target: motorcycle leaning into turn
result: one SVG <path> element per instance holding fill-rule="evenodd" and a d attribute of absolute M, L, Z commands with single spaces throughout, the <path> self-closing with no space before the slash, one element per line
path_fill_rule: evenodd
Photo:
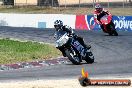
<path fill-rule="evenodd" d="M 113 36 L 118 36 L 118 34 L 115 28 L 115 25 L 112 20 L 112 15 L 105 15 L 101 17 L 99 23 L 98 23 L 101 27 L 104 33 L 108 33 L 110 36 L 115 35 Z M 97 23 L 96 22 L 92 25 L 90 25 L 90 28 L 93 29 Z"/>
<path fill-rule="evenodd" d="M 75 37 L 75 35 L 69 35 L 67 32 L 63 31 L 62 32 L 58 31 L 57 31 L 54 36 L 54 37 L 56 40 L 56 47 L 60 47 L 64 49 L 64 52 L 61 53 L 65 53 L 65 57 L 69 57 L 68 58 L 73 64 L 77 65 L 81 64 L 82 60 L 84 60 L 88 63 L 93 63 L 94 61 L 94 57 L 90 49 L 91 48 L 85 47 L 85 46 L 81 44 L 82 43 L 78 41 Z"/>
<path fill-rule="evenodd" d="M 108 33 L 111 37 L 111 35 L 118 36 L 118 34 L 115 28 L 115 26 L 113 22 L 112 21 L 112 16 L 110 15 L 104 15 L 100 20 L 101 23 L 103 27 L 103 32 Z"/>

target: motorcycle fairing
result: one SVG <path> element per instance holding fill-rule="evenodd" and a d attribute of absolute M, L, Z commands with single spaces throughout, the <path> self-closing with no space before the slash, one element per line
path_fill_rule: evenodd
<path fill-rule="evenodd" d="M 73 40 L 71 44 L 73 45 L 71 46 L 73 46 L 78 50 L 82 57 L 83 56 L 84 58 L 85 54 L 84 53 L 85 49 L 77 40 Z"/>

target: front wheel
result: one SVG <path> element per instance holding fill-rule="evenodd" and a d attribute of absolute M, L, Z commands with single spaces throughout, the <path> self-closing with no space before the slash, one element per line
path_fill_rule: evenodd
<path fill-rule="evenodd" d="M 113 31 L 114 36 L 118 36 L 118 34 L 116 30 Z"/>
<path fill-rule="evenodd" d="M 115 26 L 113 22 L 112 22 L 110 26 L 111 30 L 112 31 L 108 34 L 111 35 L 118 36 L 118 34 L 115 28 Z"/>
<path fill-rule="evenodd" d="M 112 35 L 111 31 L 109 34 L 108 32 L 109 36 L 113 36 Z"/>
<path fill-rule="evenodd" d="M 80 59 L 77 55 L 73 55 L 76 53 L 75 52 L 74 50 L 70 50 L 66 49 L 65 51 L 66 55 L 73 64 L 78 65 L 82 62 L 81 61 Z"/>
<path fill-rule="evenodd" d="M 116 30 L 111 30 L 113 31 L 108 33 L 109 35 L 110 36 L 115 35 L 113 36 L 118 36 L 118 34 Z"/>
<path fill-rule="evenodd" d="M 88 63 L 94 63 L 94 57 L 92 52 L 90 51 L 91 52 L 87 52 L 85 61 Z"/>

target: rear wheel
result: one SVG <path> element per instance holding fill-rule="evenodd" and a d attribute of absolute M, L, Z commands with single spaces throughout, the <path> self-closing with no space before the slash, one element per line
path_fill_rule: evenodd
<path fill-rule="evenodd" d="M 78 65 L 82 62 L 81 61 L 80 58 L 76 55 L 74 55 L 75 51 L 74 50 L 70 50 L 66 49 L 65 51 L 66 55 L 73 64 Z"/>
<path fill-rule="evenodd" d="M 118 34 L 115 28 L 115 26 L 113 22 L 112 22 L 110 26 L 111 30 L 111 33 L 109 35 L 111 34 L 115 36 L 118 36 Z"/>

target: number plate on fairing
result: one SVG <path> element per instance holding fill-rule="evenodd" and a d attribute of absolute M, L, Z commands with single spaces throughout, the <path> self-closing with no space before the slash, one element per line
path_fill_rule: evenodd
<path fill-rule="evenodd" d="M 72 44 L 79 52 L 83 57 L 84 55 L 84 48 L 78 41 L 74 41 L 73 43 L 72 41 Z"/>

